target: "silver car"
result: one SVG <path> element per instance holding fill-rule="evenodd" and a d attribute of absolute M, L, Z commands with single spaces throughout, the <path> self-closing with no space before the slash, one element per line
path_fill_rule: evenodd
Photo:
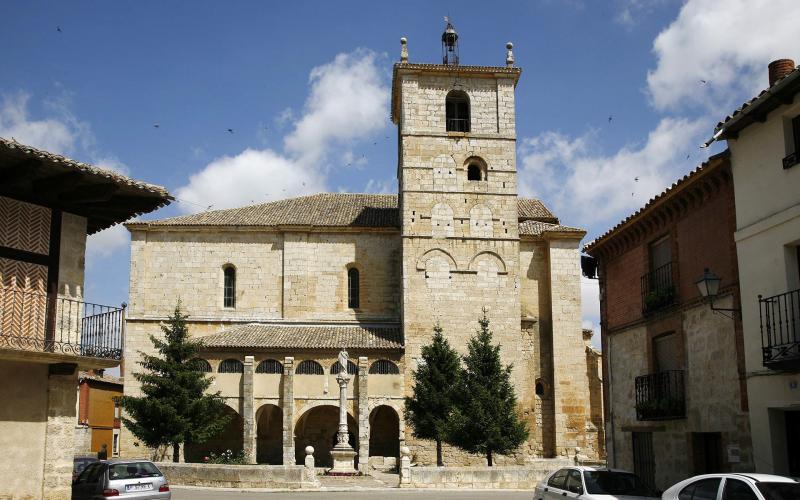
<path fill-rule="evenodd" d="M 722 473 L 696 476 L 677 483 L 665 491 L 663 495 L 663 500 L 714 500 L 718 498 L 725 500 L 797 500 L 800 496 L 800 482 L 792 478 L 774 475 L 754 473 Z"/>
<path fill-rule="evenodd" d="M 171 500 L 171 494 L 168 482 L 159 469 L 152 462 L 145 460 L 120 460 L 94 462 L 87 466 L 72 484 L 72 500 L 98 500 L 113 497 L 141 500 Z"/>
<path fill-rule="evenodd" d="M 629 472 L 609 469 L 584 466 L 574 466 L 561 469 L 547 476 L 536 486 L 533 500 L 562 500 L 570 498 L 579 498 L 583 500 L 613 500 L 617 499 L 634 500 L 654 500 L 659 498 L 659 494 L 643 484 L 637 476 Z"/>

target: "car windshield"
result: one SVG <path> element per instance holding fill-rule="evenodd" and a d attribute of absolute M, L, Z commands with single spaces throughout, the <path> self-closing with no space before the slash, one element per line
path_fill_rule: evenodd
<path fill-rule="evenodd" d="M 634 474 L 622 472 L 608 471 L 584 471 L 584 477 L 588 494 L 605 495 L 624 495 L 647 496 L 656 496 L 654 492 L 640 481 Z"/>
<path fill-rule="evenodd" d="M 795 500 L 800 498 L 800 483 L 780 482 L 759 482 L 755 484 L 766 500 Z"/>
<path fill-rule="evenodd" d="M 161 476 L 160 472 L 155 465 L 149 462 L 136 462 L 134 463 L 118 463 L 110 465 L 108 474 L 109 480 L 122 480 L 149 477 Z"/>

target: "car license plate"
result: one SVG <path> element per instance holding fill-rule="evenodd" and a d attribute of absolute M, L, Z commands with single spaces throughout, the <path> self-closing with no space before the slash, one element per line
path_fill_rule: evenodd
<path fill-rule="evenodd" d="M 148 491 L 153 489 L 152 483 L 140 483 L 134 484 L 126 485 L 126 492 Z"/>

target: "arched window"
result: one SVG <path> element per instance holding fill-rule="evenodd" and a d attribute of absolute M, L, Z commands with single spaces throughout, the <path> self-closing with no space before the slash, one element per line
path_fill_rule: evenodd
<path fill-rule="evenodd" d="M 399 374 L 399 370 L 396 364 L 389 360 L 379 360 L 374 362 L 371 366 L 369 370 L 369 374 L 392 375 Z"/>
<path fill-rule="evenodd" d="M 196 370 L 205 373 L 212 373 L 212 368 L 209 362 L 204 359 L 199 358 L 195 358 L 190 361 Z"/>
<path fill-rule="evenodd" d="M 348 270 L 348 307 L 354 309 L 360 308 L 360 299 L 359 295 L 360 291 L 360 285 L 359 280 L 360 278 L 358 269 L 353 267 Z"/>
<path fill-rule="evenodd" d="M 255 373 L 268 374 L 283 374 L 283 368 L 282 364 L 278 361 L 273 359 L 267 359 L 262 361 L 258 364 L 256 368 Z"/>
<path fill-rule="evenodd" d="M 296 369 L 296 374 L 301 375 L 324 375 L 324 370 L 322 366 L 317 362 L 312 360 L 307 360 L 300 362 Z"/>
<path fill-rule="evenodd" d="M 347 373 L 351 375 L 357 375 L 358 371 L 357 365 L 350 361 L 348 361 L 347 366 Z M 330 373 L 331 375 L 335 375 L 340 372 L 341 366 L 338 361 L 331 366 Z"/>
<path fill-rule="evenodd" d="M 468 181 L 478 181 L 482 180 L 481 169 L 477 164 L 470 164 L 468 167 Z"/>
<path fill-rule="evenodd" d="M 219 364 L 218 373 L 243 373 L 243 363 L 236 359 L 226 359 Z"/>
<path fill-rule="evenodd" d="M 470 132 L 470 104 L 468 95 L 464 92 L 459 90 L 451 90 L 446 97 L 446 131 L 461 132 Z"/>
<path fill-rule="evenodd" d="M 235 296 L 236 274 L 235 266 L 230 265 L 226 265 L 223 270 L 224 274 L 224 285 L 223 289 L 224 295 L 224 300 L 223 305 L 227 308 L 235 308 Z"/>

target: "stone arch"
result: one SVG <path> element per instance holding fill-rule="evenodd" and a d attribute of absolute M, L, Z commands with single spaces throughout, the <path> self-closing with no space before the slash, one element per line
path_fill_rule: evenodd
<path fill-rule="evenodd" d="M 495 252 L 486 250 L 488 251 L 482 251 L 476 254 L 470 261 L 468 269 L 471 271 L 478 271 L 478 264 L 483 260 L 489 259 L 497 264 L 497 273 L 506 273 L 507 271 L 505 263 L 501 256 Z"/>
<path fill-rule="evenodd" d="M 338 431 L 339 407 L 320 400 L 306 406 L 294 426 L 295 457 L 297 465 L 303 465 L 305 457 L 305 446 L 314 446 L 315 466 L 320 467 L 332 467 L 332 458 L 330 452 L 336 441 L 336 435 Z M 348 412 L 347 417 L 350 443 L 354 450 L 358 450 L 358 428 L 355 418 Z"/>
<path fill-rule="evenodd" d="M 469 156 L 464 162 L 464 168 L 467 174 L 467 181 L 488 181 L 488 165 L 483 158 L 476 156 Z"/>
<path fill-rule="evenodd" d="M 204 443 L 186 443 L 184 453 L 186 462 L 204 462 L 204 457 L 208 457 L 211 453 L 220 454 L 229 450 L 235 455 L 239 455 L 243 449 L 243 420 L 240 414 L 233 410 L 230 406 L 226 406 L 226 412 L 231 418 L 225 428 L 218 434 Z"/>
<path fill-rule="evenodd" d="M 473 237 L 489 238 L 493 236 L 493 228 L 492 211 L 488 206 L 481 204 L 475 204 L 470 211 L 470 235 Z"/>
<path fill-rule="evenodd" d="M 453 210 L 447 203 L 437 203 L 432 207 L 431 214 L 431 235 L 436 238 L 441 238 L 454 236 L 454 225 Z"/>
<path fill-rule="evenodd" d="M 417 261 L 416 269 L 422 271 L 426 270 L 428 260 L 434 257 L 441 257 L 445 259 L 449 262 L 449 266 L 451 270 L 457 270 L 458 268 L 457 263 L 450 253 L 440 248 L 434 248 L 425 252 Z"/>
<path fill-rule="evenodd" d="M 396 409 L 388 405 L 378 405 L 370 412 L 369 419 L 369 427 L 370 431 L 369 442 L 369 456 L 392 457 L 396 459 L 399 457 L 400 436 L 400 418 Z"/>
<path fill-rule="evenodd" d="M 280 407 L 274 404 L 264 404 L 257 410 L 256 415 L 257 444 L 256 451 L 257 463 L 262 464 L 278 465 L 282 464 L 283 446 L 282 441 L 283 433 L 283 413 Z"/>

